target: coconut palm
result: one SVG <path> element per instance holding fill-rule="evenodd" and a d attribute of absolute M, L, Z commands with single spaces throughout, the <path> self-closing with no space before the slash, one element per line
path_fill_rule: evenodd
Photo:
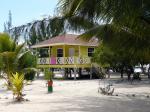
<path fill-rule="evenodd" d="M 91 21 L 100 23 L 100 21 L 103 21 L 105 23 L 110 23 L 116 27 L 118 29 L 125 29 L 130 32 L 131 32 L 139 37 L 144 36 L 149 36 L 150 20 L 150 1 L 148 0 L 60 0 L 59 4 L 58 5 L 58 12 L 64 16 L 69 17 L 76 16 L 88 19 Z M 99 30 L 97 30 L 97 33 L 99 33 Z"/>
<path fill-rule="evenodd" d="M 11 77 L 12 73 L 19 72 L 24 72 L 22 71 L 26 68 L 27 70 L 27 67 L 21 66 L 23 63 L 23 59 L 26 59 L 23 57 L 28 55 L 26 55 L 29 51 L 24 50 L 23 47 L 24 49 L 24 44 L 19 44 L 21 45 L 16 44 L 14 40 L 12 40 L 8 34 L 0 34 L 0 67 L 3 73 L 2 75 L 1 73 L 1 77 L 5 78 L 7 82 L 10 86 L 11 81 L 10 83 L 10 75 Z M 29 67 L 31 67 L 30 65 Z M 25 63 L 25 60 L 24 61 Z"/>
<path fill-rule="evenodd" d="M 47 17 L 49 18 L 45 18 L 41 20 L 38 20 L 31 22 L 28 23 L 17 27 L 11 28 L 10 33 L 11 36 L 20 38 L 23 37 L 23 39 L 28 43 L 26 44 L 30 46 L 35 44 L 39 42 L 47 39 L 51 37 L 57 36 L 57 35 L 65 33 L 64 22 L 66 22 L 62 19 L 64 18 L 57 17 L 51 18 Z"/>
<path fill-rule="evenodd" d="M 19 101 L 23 100 L 23 99 L 22 95 L 23 97 L 22 93 L 24 85 L 24 75 L 22 74 L 18 74 L 17 71 L 14 75 L 13 73 L 12 76 L 11 75 L 10 80 L 12 84 L 12 86 L 7 85 L 9 86 L 7 87 L 11 90 L 12 90 L 14 96 L 16 96 L 16 100 Z"/>
<path fill-rule="evenodd" d="M 112 48 L 118 52 L 124 52 L 129 55 L 127 56 L 137 61 L 136 63 L 140 62 L 141 63 L 145 63 L 149 62 L 150 56 L 149 58 L 150 49 L 149 51 L 150 45 L 149 47 L 150 39 L 149 40 L 150 32 L 149 33 L 150 26 L 150 1 L 148 0 L 60 0 L 59 4 L 58 5 L 58 13 L 67 18 L 75 17 L 79 17 L 84 19 L 88 19 L 89 22 L 91 22 L 95 23 L 95 26 L 90 28 L 84 33 L 80 36 L 86 39 L 88 39 L 94 36 L 99 37 L 101 41 L 102 39 L 105 46 Z M 77 28 L 81 29 L 81 25 L 84 26 L 84 24 L 82 24 Z M 103 24 L 100 23 L 103 22 Z"/>

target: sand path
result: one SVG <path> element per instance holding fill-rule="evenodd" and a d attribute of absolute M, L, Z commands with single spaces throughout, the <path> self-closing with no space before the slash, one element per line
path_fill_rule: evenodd
<path fill-rule="evenodd" d="M 68 81 L 54 81 L 54 91 L 51 95 L 47 93 L 47 88 L 45 84 L 45 81 L 41 80 L 34 80 L 31 85 L 27 85 L 25 88 L 24 93 L 28 95 L 24 97 L 30 100 L 25 102 L 19 103 L 13 102 L 11 92 L 6 90 L 0 86 L 0 112 L 150 112 L 150 98 L 146 98 L 145 95 L 150 95 L 150 85 L 148 84 L 140 84 L 136 85 L 124 84 L 116 84 L 114 83 L 115 90 L 115 94 L 119 94 L 119 96 L 106 96 L 102 95 L 97 92 L 98 84 L 98 80 Z M 138 95 L 136 97 L 132 97 L 132 94 Z M 104 85 L 103 81 L 101 81 L 101 85 Z M 131 95 L 127 96 L 125 95 L 130 94 L 131 94 Z"/>

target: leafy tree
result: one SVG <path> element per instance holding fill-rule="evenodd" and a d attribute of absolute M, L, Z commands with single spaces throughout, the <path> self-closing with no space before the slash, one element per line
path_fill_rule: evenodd
<path fill-rule="evenodd" d="M 106 33 L 106 38 L 103 38 L 102 44 L 101 42 L 100 45 L 97 49 L 95 55 L 95 60 L 93 61 L 99 62 L 101 66 L 108 65 L 112 67 L 118 67 L 121 69 L 125 67 L 126 68 L 130 66 L 134 66 L 140 64 L 142 65 L 150 63 L 150 55 L 149 57 L 150 49 L 149 51 L 150 45 L 150 39 L 148 38 L 138 38 L 128 32 L 124 30 L 119 31 L 121 32 L 116 32 L 112 31 L 113 29 L 112 30 L 109 26 L 107 29 L 108 33 Z"/>
<path fill-rule="evenodd" d="M 115 63 L 114 54 L 109 48 L 103 45 L 102 46 L 102 42 L 101 44 L 96 50 L 94 54 L 94 56 L 92 60 L 95 62 L 97 62 L 97 63 L 101 65 L 99 66 L 106 67 L 110 67 L 114 64 L 112 63 Z"/>
<path fill-rule="evenodd" d="M 24 79 L 27 80 L 33 80 L 35 76 L 37 70 L 36 69 L 36 62 L 37 64 L 36 56 L 31 53 L 33 52 L 28 52 L 23 56 L 22 56 L 18 62 L 20 66 L 18 68 L 19 70 L 23 70 L 25 76 Z"/>
<path fill-rule="evenodd" d="M 10 33 L 10 29 L 12 28 L 12 15 L 10 9 L 9 11 L 8 18 L 8 22 L 4 23 L 4 32 L 6 33 Z"/>

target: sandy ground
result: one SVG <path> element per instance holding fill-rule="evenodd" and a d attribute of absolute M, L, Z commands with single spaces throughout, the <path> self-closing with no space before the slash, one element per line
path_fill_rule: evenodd
<path fill-rule="evenodd" d="M 135 82 L 132 86 L 130 83 L 126 82 L 117 82 L 113 80 L 110 82 L 112 82 L 115 89 L 115 91 L 114 96 L 104 96 L 97 92 L 99 85 L 99 80 L 92 80 L 62 81 L 54 80 L 54 92 L 50 94 L 47 93 L 47 88 L 44 80 L 37 80 L 33 81 L 31 85 L 27 85 L 24 90 L 25 95 L 26 94 L 25 98 L 29 99 L 29 101 L 25 101 L 20 103 L 14 102 L 10 91 L 6 91 L 6 89 L 2 87 L 2 83 L 3 81 L 1 79 L 0 88 L 0 112 L 150 112 L 150 98 L 147 98 L 146 95 L 150 95 L 150 84 L 144 81 L 144 83 L 142 82 Z M 100 81 L 100 85 L 103 86 L 109 83 L 106 81 Z M 137 95 L 134 97 L 131 95 L 133 94 Z M 117 93 L 120 96 L 116 96 Z"/>

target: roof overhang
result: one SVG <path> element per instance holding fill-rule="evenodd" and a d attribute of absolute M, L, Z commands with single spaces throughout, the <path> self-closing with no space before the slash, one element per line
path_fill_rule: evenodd
<path fill-rule="evenodd" d="M 65 43 L 53 43 L 55 44 L 51 44 L 39 45 L 34 45 L 30 47 L 33 48 L 40 48 L 45 47 L 56 46 L 60 46 L 67 45 L 70 46 L 68 45 L 72 46 L 70 45 L 77 46 L 90 46 L 95 47 L 99 45 L 95 45 L 81 44 L 71 44 L 67 43 L 69 44 Z"/>

